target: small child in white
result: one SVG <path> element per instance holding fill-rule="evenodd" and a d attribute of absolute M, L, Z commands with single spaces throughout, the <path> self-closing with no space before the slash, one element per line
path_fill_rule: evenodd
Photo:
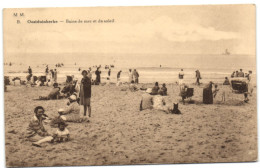
<path fill-rule="evenodd" d="M 218 85 L 215 85 L 215 89 L 213 91 L 213 97 L 215 98 L 217 94 L 218 90 L 219 92 Z"/>
<path fill-rule="evenodd" d="M 67 124 L 63 121 L 62 121 L 58 123 L 58 128 L 56 132 L 57 133 L 55 133 L 51 136 L 49 136 L 38 141 L 33 143 L 32 145 L 37 147 L 41 147 L 41 144 L 46 142 L 57 143 L 69 141 L 70 137 L 69 130 L 65 127 L 67 127 Z"/>
<path fill-rule="evenodd" d="M 226 93 L 225 89 L 222 89 L 220 93 L 221 95 L 221 101 L 224 102 L 225 102 L 226 98 Z M 220 90 L 219 88 L 218 90 L 218 85 L 215 85 L 215 87 L 213 91 L 213 97 L 215 98 L 217 94 Z"/>
<path fill-rule="evenodd" d="M 69 126 L 64 122 L 60 122 L 58 125 L 58 128 L 56 132 L 53 136 L 53 138 L 52 142 L 56 142 L 60 143 L 61 142 L 65 142 L 69 140 L 70 136 L 69 130 L 65 127 Z"/>

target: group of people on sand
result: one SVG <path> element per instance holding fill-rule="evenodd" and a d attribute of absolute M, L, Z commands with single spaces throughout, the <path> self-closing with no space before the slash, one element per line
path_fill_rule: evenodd
<path fill-rule="evenodd" d="M 139 74 L 137 70 L 135 69 L 129 69 L 128 75 L 129 77 L 129 83 L 132 83 L 133 80 L 135 84 L 138 84 L 139 82 Z"/>
<path fill-rule="evenodd" d="M 244 95 L 244 101 L 247 102 L 249 101 L 248 95 L 252 96 L 253 88 L 251 82 L 252 75 L 252 71 L 250 70 L 249 69 L 248 73 L 244 73 L 242 68 L 241 70 L 240 68 L 240 71 L 233 71 L 233 73 L 231 75 L 232 80 L 236 82 L 240 80 L 242 81 L 240 82 L 244 82 L 240 85 L 244 85 L 243 89 Z M 246 80 L 244 83 L 245 78 Z"/>
<path fill-rule="evenodd" d="M 114 65 L 105 65 L 105 69 L 109 69 L 114 68 Z"/>
<path fill-rule="evenodd" d="M 60 142 L 69 141 L 69 131 L 66 127 L 68 126 L 67 122 L 77 122 L 75 123 L 87 122 L 89 121 L 89 117 L 91 117 L 91 76 L 89 71 L 83 70 L 81 74 L 82 74 L 82 78 L 80 82 L 80 87 L 76 80 L 76 85 L 74 85 L 73 94 L 61 95 L 60 90 L 62 90 L 58 87 L 58 83 L 54 83 L 53 86 L 54 87 L 51 91 L 46 97 L 40 95 L 40 99 L 45 99 L 47 100 L 67 97 L 68 99 L 67 103 L 63 105 L 66 108 L 60 108 L 58 111 L 57 116 L 51 119 L 45 114 L 45 109 L 41 106 L 37 106 L 34 110 L 34 114 L 33 118 L 28 127 L 27 132 L 27 137 L 29 141 L 32 141 L 34 146 L 40 147 L 42 143 L 49 142 L 55 143 Z M 73 79 L 67 79 L 68 85 L 71 84 L 75 84 L 75 80 L 74 82 Z M 45 128 L 44 124 L 50 125 L 50 129 L 47 131 Z M 53 128 L 58 128 L 54 133 Z"/>
<path fill-rule="evenodd" d="M 41 147 L 41 144 L 47 142 L 56 143 L 65 142 L 69 140 L 70 138 L 70 133 L 68 129 L 66 128 L 68 125 L 65 121 L 61 120 L 58 122 L 57 123 L 57 129 L 55 130 L 52 129 L 47 131 L 45 128 L 44 124 L 47 123 L 48 123 L 48 115 L 45 114 L 45 109 L 41 106 L 37 106 L 34 110 L 34 116 L 33 116 L 31 121 L 30 122 L 26 132 L 26 137 L 29 141 L 33 142 L 32 145 L 39 147 Z"/>
<path fill-rule="evenodd" d="M 6 63 L 8 62 L 4 63 L 4 65 L 7 65 L 12 66 L 12 62 L 8 63 Z"/>
<path fill-rule="evenodd" d="M 160 88 L 158 82 L 155 82 L 154 86 L 151 88 L 141 89 L 146 91 L 144 93 L 142 96 L 140 104 L 140 111 L 148 109 L 153 109 L 165 112 L 166 113 L 181 114 L 180 110 L 178 108 L 178 103 L 174 103 L 172 107 L 171 103 L 164 97 L 167 96 L 167 88 L 165 83 L 164 82 Z"/>
<path fill-rule="evenodd" d="M 39 100 L 50 100 L 54 99 L 67 98 L 67 103 L 62 105 L 63 108 L 57 109 L 57 114 L 54 118 L 50 119 L 46 113 L 44 107 L 40 106 L 35 107 L 33 117 L 29 124 L 26 137 L 31 141 L 34 146 L 40 147 L 42 143 L 48 142 L 57 143 L 67 141 L 70 139 L 70 133 L 67 127 L 68 126 L 67 122 L 72 122 L 77 123 L 88 122 L 91 115 L 91 97 L 92 93 L 91 89 L 91 85 L 93 85 L 93 81 L 97 84 L 101 84 L 101 74 L 100 65 L 94 72 L 90 69 L 81 71 L 82 79 L 79 81 L 72 76 L 68 76 L 65 85 L 62 90 L 57 82 L 57 73 L 55 81 L 55 77 L 49 69 L 47 64 L 45 71 L 47 77 L 50 73 L 53 80 L 53 87 L 49 94 L 43 96 L 39 96 Z M 129 79 L 129 87 L 130 91 L 135 91 L 140 90 L 144 91 L 140 103 L 140 111 L 148 109 L 153 109 L 165 112 L 165 113 L 182 114 L 178 108 L 178 103 L 172 103 L 168 98 L 168 90 L 165 83 L 160 86 L 158 82 L 155 82 L 154 86 L 150 88 L 146 88 L 144 87 L 138 88 L 139 78 L 139 72 L 135 69 L 129 69 L 128 75 Z M 212 82 L 209 82 L 203 89 L 203 104 L 213 104 L 213 99 L 219 91 L 218 86 Z M 184 81 L 184 71 L 182 68 L 178 76 L 179 80 L 180 96 L 181 96 L 183 104 L 185 104 L 185 99 L 193 96 L 193 88 L 190 88 Z M 201 76 L 198 69 L 196 72 L 196 84 L 200 85 Z M 117 73 L 117 81 L 120 82 L 122 70 Z M 243 75 L 245 77 L 250 81 L 252 72 L 249 72 L 249 75 Z M 28 73 L 32 76 L 32 70 L 30 66 L 28 69 Z M 92 73 L 95 73 L 96 77 L 94 81 L 92 78 Z M 108 73 L 108 77 L 110 79 L 111 71 L 109 68 Z M 237 76 L 242 77 L 242 69 Z M 223 84 L 229 82 L 227 76 Z M 45 128 L 50 125 L 50 130 Z M 58 72 L 54 68 L 54 72 Z"/>
<path fill-rule="evenodd" d="M 232 92 L 244 93 L 244 102 L 246 102 L 246 104 L 249 100 L 248 95 L 252 96 L 253 88 L 251 82 L 250 83 L 251 79 L 252 72 L 250 69 L 248 73 L 244 73 L 242 69 L 239 70 L 241 71 L 234 71 L 231 76 L 231 83 L 228 78 L 229 77 L 225 77 L 225 79 L 223 83 L 223 86 L 227 85 L 231 85 Z M 215 98 L 220 89 L 218 89 L 218 85 L 213 83 L 212 81 L 204 87 L 203 92 L 203 103 L 208 104 L 213 104 L 213 98 Z M 225 101 L 226 97 L 226 92 L 223 90 L 221 93 L 222 102 L 223 101 Z"/>
<path fill-rule="evenodd" d="M 137 84 L 139 83 L 139 74 L 137 70 L 135 69 L 129 69 L 128 76 L 128 83 Z M 101 74 L 100 67 L 97 67 L 97 70 L 95 71 L 96 79 L 91 82 L 93 82 L 97 85 L 101 83 Z M 117 85 L 118 86 L 122 84 L 121 77 L 122 70 L 119 70 L 116 75 L 116 79 Z M 110 68 L 109 68 L 107 72 L 107 79 L 106 83 L 110 83 L 112 72 Z"/>
<path fill-rule="evenodd" d="M 65 65 L 62 63 L 58 63 L 54 65 L 56 66 L 54 67 L 61 67 Z"/>
<path fill-rule="evenodd" d="M 49 68 L 47 64 L 45 71 L 46 76 L 48 81 L 53 80 L 53 82 L 57 82 L 57 69 L 55 68 L 54 70 L 52 69 L 49 70 Z"/>
<path fill-rule="evenodd" d="M 31 67 L 29 65 L 28 70 L 28 75 L 26 77 L 26 81 L 27 79 L 26 83 L 27 85 L 36 86 L 43 86 L 48 85 L 46 86 L 52 85 L 52 84 L 57 82 L 57 73 L 58 75 L 57 69 L 50 69 L 50 71 L 48 65 L 46 65 L 45 72 L 43 76 L 33 76 L 33 72 Z"/>
<path fill-rule="evenodd" d="M 181 85 L 182 85 L 182 84 L 184 80 L 184 71 L 185 70 L 181 69 L 178 75 L 178 84 Z M 200 85 L 201 83 L 200 84 L 200 79 L 202 79 L 201 76 L 201 74 L 199 70 L 196 70 L 195 72 L 195 76 L 196 80 L 195 84 Z"/>
<path fill-rule="evenodd" d="M 238 77 L 245 78 L 243 77 L 248 78 L 248 80 L 251 80 L 252 71 L 250 70 L 249 69 L 248 73 L 244 73 L 242 68 L 241 70 L 240 68 L 240 71 L 236 70 L 238 71 L 233 71 L 232 75 L 231 73 L 231 78 L 236 78 Z"/>
<path fill-rule="evenodd" d="M 139 82 L 139 74 L 137 70 L 135 69 L 129 69 L 128 76 L 128 83 L 132 84 L 135 83 L 133 84 L 138 84 Z M 119 70 L 117 74 L 117 85 L 120 85 L 121 82 L 122 84 L 121 80 L 121 76 L 122 70 Z M 111 73 L 111 69 L 109 69 L 108 72 L 108 80 L 110 80 Z"/>
<path fill-rule="evenodd" d="M 155 84 L 152 88 L 142 89 L 141 87 L 141 90 L 146 90 L 145 94 L 142 95 L 142 97 L 140 105 L 140 110 L 149 109 L 155 109 L 163 111 L 167 113 L 176 113 L 176 108 L 179 114 L 180 112 L 178 109 L 178 103 L 174 103 L 174 105 L 172 109 L 171 103 L 166 103 L 165 99 L 166 98 L 162 97 L 167 95 L 167 89 L 165 84 L 163 84 L 160 88 L 158 82 L 155 82 Z M 220 89 L 218 88 L 218 84 L 216 84 L 211 81 L 203 87 L 203 93 L 202 100 L 203 104 L 213 104 L 213 100 L 216 96 Z M 183 104 L 185 104 L 185 99 L 193 96 L 194 90 L 194 88 L 191 88 L 183 81 L 184 77 L 184 73 L 182 68 L 179 74 L 179 80 L 178 85 L 179 83 L 180 92 L 179 96 L 181 96 Z M 238 77 L 242 76 L 247 78 L 248 82 L 246 84 L 246 92 L 244 92 L 245 102 L 248 102 L 248 94 L 252 95 L 252 89 L 250 85 L 250 83 L 252 71 L 249 71 L 249 73 L 245 75 L 242 75 L 242 69 L 239 74 L 238 72 Z M 196 77 L 197 79 L 195 84 L 200 85 L 199 79 L 201 79 L 201 75 L 198 69 L 196 72 Z M 222 90 L 221 95 L 222 101 L 225 101 L 226 97 L 225 96 L 225 90 Z M 228 77 L 225 77 L 225 81 L 224 81 L 223 85 L 230 85 L 230 83 Z M 189 101 L 192 102 L 194 101 Z"/>

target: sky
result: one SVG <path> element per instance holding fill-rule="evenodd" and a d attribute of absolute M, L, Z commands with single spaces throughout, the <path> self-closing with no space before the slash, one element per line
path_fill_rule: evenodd
<path fill-rule="evenodd" d="M 4 57 L 10 57 L 14 54 L 23 55 L 37 53 L 55 53 L 59 54 L 66 53 L 97 53 L 134 54 L 134 53 L 145 54 L 222 54 L 226 48 L 233 54 L 246 54 L 255 55 L 255 5 L 204 5 L 200 6 L 169 6 L 147 7 L 130 7 L 64 8 L 4 9 Z M 78 20 L 86 20 L 114 20 L 114 23 L 66 23 L 66 20 Z M 47 20 L 51 20 L 64 21 L 57 24 L 37 24 L 27 23 L 28 20 Z M 17 17 L 13 16 L 14 11 L 16 13 L 24 13 L 23 17 Z M 17 20 L 21 20 L 21 24 L 17 24 Z"/>

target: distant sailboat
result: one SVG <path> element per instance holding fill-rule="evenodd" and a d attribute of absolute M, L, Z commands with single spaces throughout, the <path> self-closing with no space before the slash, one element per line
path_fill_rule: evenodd
<path fill-rule="evenodd" d="M 224 55 L 230 55 L 230 53 L 227 48 L 223 54 Z"/>

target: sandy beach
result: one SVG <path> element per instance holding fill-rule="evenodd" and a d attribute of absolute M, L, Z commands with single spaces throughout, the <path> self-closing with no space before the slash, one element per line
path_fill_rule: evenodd
<path fill-rule="evenodd" d="M 206 105 L 202 104 L 202 92 L 203 86 L 189 85 L 195 89 L 193 99 L 196 104 L 187 104 L 183 105 L 179 102 L 179 108 L 182 113 L 181 115 L 167 114 L 161 111 L 153 110 L 149 110 L 139 111 L 139 104 L 141 99 L 142 91 L 133 92 L 120 90 L 128 85 L 118 87 L 112 84 L 103 86 L 92 86 L 92 97 L 91 101 L 92 109 L 92 116 L 89 123 L 69 123 L 68 129 L 70 130 L 72 140 L 66 143 L 54 144 L 45 143 L 41 148 L 35 147 L 24 137 L 26 129 L 33 115 L 33 109 L 38 105 L 42 105 L 45 109 L 47 115 L 52 118 L 57 116 L 57 110 L 66 106 L 66 99 L 59 100 L 39 101 L 34 101 L 41 95 L 46 95 L 51 89 L 51 87 L 42 87 L 8 86 L 4 95 L 5 115 L 5 132 L 6 162 L 7 166 L 68 166 L 91 165 L 114 165 L 137 164 L 196 163 L 201 162 L 237 162 L 252 161 L 257 159 L 257 118 L 256 87 L 248 103 L 244 103 L 243 95 L 231 93 L 230 87 L 219 86 L 220 90 L 226 90 L 226 102 L 221 102 L 221 94 L 217 95 L 213 105 Z M 169 102 L 180 101 L 179 88 L 176 84 L 168 85 L 168 94 L 167 98 Z M 147 84 L 146 87 L 151 87 L 151 84 Z"/>

